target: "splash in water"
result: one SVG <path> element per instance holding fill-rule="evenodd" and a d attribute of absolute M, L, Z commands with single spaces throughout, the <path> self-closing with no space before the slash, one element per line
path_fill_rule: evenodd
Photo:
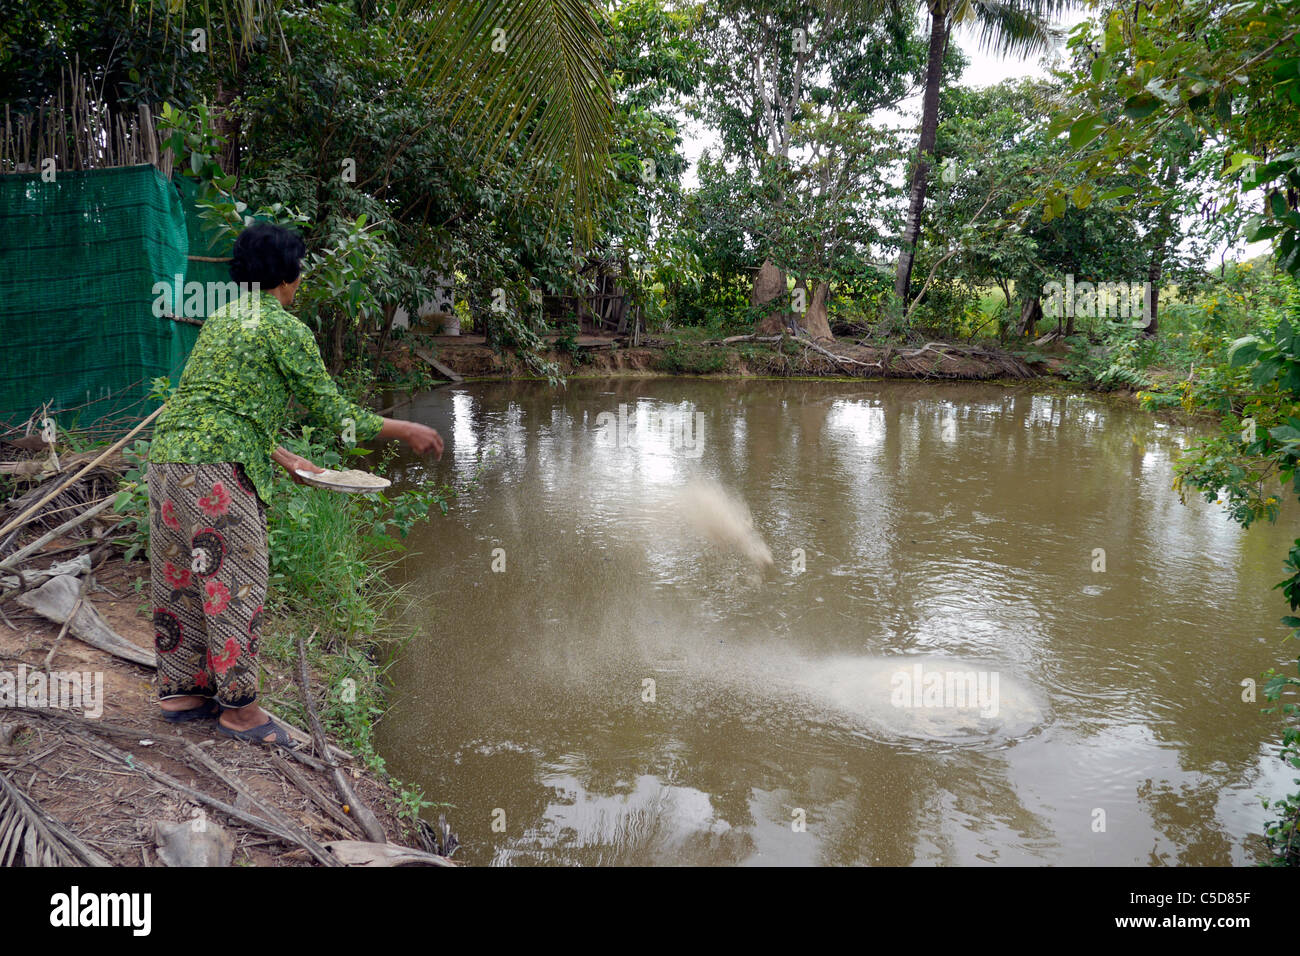
<path fill-rule="evenodd" d="M 774 565 L 772 553 L 755 528 L 752 516 L 747 506 L 716 482 L 705 480 L 692 480 L 672 500 L 672 507 L 694 534 L 719 548 L 743 557 L 760 570 Z"/>
<path fill-rule="evenodd" d="M 793 681 L 804 691 L 840 712 L 858 716 L 879 733 L 889 737 L 956 742 L 1016 738 L 1029 734 L 1045 721 L 1045 712 L 1038 694 L 1019 678 L 996 667 L 942 658 L 901 656 L 884 658 L 843 657 L 810 664 L 795 675 Z"/>

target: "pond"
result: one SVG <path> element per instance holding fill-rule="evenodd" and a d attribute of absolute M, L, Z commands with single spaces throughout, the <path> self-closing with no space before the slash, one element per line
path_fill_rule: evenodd
<path fill-rule="evenodd" d="M 441 464 L 401 458 L 396 485 L 429 478 L 468 486 L 447 515 L 418 528 L 398 569 L 423 631 L 393 663 L 391 708 L 378 733 L 391 772 L 437 799 L 463 844 L 455 858 L 474 864 L 1016 864 L 1223 865 L 1255 862 L 1266 813 L 1257 797 L 1287 793 L 1292 775 L 1276 756 L 1281 725 L 1243 697 L 1243 681 L 1294 661 L 1277 590 L 1295 521 L 1240 530 L 1213 503 L 1180 501 L 1171 487 L 1173 461 L 1198 431 L 1092 395 L 988 384 L 670 379 L 573 380 L 560 392 L 539 383 L 479 383 L 440 388 L 395 413 L 437 426 L 448 443 Z M 683 489 L 714 481 L 747 506 L 775 564 L 765 568 L 703 538 L 683 515 Z"/>

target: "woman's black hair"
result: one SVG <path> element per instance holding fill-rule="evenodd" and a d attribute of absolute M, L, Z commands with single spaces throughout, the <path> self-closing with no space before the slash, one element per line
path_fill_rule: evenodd
<path fill-rule="evenodd" d="M 284 283 L 293 282 L 300 275 L 300 265 L 306 251 L 305 243 L 297 232 L 274 224 L 258 223 L 244 229 L 235 241 L 232 260 L 229 267 L 231 279 L 238 283 L 257 283 L 262 290 L 271 290 Z"/>

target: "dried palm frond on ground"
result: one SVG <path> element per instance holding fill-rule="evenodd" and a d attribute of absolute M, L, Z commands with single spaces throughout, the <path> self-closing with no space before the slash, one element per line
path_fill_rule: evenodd
<path fill-rule="evenodd" d="M 4 773 L 0 773 L 0 867 L 15 866 L 84 866 L 105 867 L 111 864 L 79 839 L 62 823 L 45 812 L 16 784 L 7 779 Z"/>
<path fill-rule="evenodd" d="M 52 529 L 79 510 L 89 506 L 109 495 L 116 493 L 121 480 L 121 463 L 110 461 L 91 469 L 84 476 L 58 492 L 54 498 L 42 506 L 25 524 L 24 531 Z M 69 469 L 86 463 L 84 456 L 67 456 L 61 463 L 63 467 L 60 472 L 36 484 L 0 507 L 0 521 L 6 521 L 21 513 L 56 487 L 58 482 L 66 478 Z M 0 543 L 0 558 L 12 551 L 17 544 L 16 540 Z"/>

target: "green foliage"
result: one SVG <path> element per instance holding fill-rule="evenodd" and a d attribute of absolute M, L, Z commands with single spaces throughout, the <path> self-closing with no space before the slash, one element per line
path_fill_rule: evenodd
<path fill-rule="evenodd" d="M 132 8 L 141 5 L 131 0 L 57 0 L 36 4 L 10 1 L 0 10 L 0 102 L 8 104 L 14 113 L 31 113 L 66 84 L 67 70 L 76 63 L 96 91 L 102 91 L 106 101 L 132 113 L 141 103 L 152 107 L 169 100 L 188 99 L 208 84 L 213 76 L 204 57 L 173 57 L 167 52 L 181 49 L 185 38 L 180 23 L 135 15 Z"/>
<path fill-rule="evenodd" d="M 226 144 L 226 138 L 217 127 L 207 103 L 199 102 L 188 110 L 175 108 L 171 103 L 164 103 L 158 122 L 160 132 L 167 134 L 162 141 L 178 162 L 181 175 L 196 181 L 199 187 L 195 202 L 204 220 L 204 231 L 209 234 L 209 248 L 228 248 L 243 229 L 257 221 L 269 222 L 289 227 L 309 225 L 309 219 L 279 203 L 272 203 L 253 212 L 246 203 L 236 200 L 232 193 L 236 186 L 236 177 L 224 173 L 218 160 Z"/>
<path fill-rule="evenodd" d="M 578 325 L 575 321 L 561 326 L 559 336 L 550 342 L 552 349 L 560 354 L 567 355 L 572 363 L 576 365 L 588 364 L 591 360 L 590 353 L 578 346 L 577 338 L 579 331 Z"/>
<path fill-rule="evenodd" d="M 931 185 L 932 205 L 918 262 L 921 277 L 938 265 L 936 284 L 958 282 L 977 289 L 997 285 L 1009 299 L 1014 288 L 1016 317 L 1022 304 L 1039 296 L 1048 282 L 1133 283 L 1148 280 L 1153 263 L 1158 265 L 1158 282 L 1186 282 L 1186 270 L 1199 271 L 1205 252 L 1204 223 L 1179 205 L 1135 213 L 1120 197 L 1133 191 L 1129 178 L 1115 173 L 1092 182 L 1071 180 L 1079 192 L 1078 205 L 1046 209 L 1044 216 L 1029 215 L 1047 193 L 1061 185 L 1073 158 L 1073 148 L 1041 119 L 1060 110 L 1063 97 L 1060 81 L 1009 81 L 977 90 L 954 89 L 944 92 L 945 115 L 937 136 L 938 169 Z M 1105 332 L 1100 316 L 1082 315 L 1070 319 L 1052 315 L 1066 331 Z"/>
<path fill-rule="evenodd" d="M 1164 203 L 1186 190 L 1182 183 L 1165 176 L 1171 143 L 1205 142 L 1212 156 L 1208 171 L 1219 193 L 1213 215 L 1224 224 L 1228 238 L 1274 239 L 1279 268 L 1292 273 L 1300 272 L 1300 213 L 1296 212 L 1300 176 L 1300 42 L 1300 26 L 1292 0 L 1268 0 L 1231 4 L 1208 0 L 1154 0 L 1148 3 L 1108 9 L 1098 23 L 1084 22 L 1075 28 L 1070 42 L 1080 69 L 1073 88 L 1074 108 L 1064 111 L 1055 129 L 1069 132 L 1072 148 L 1079 151 L 1075 169 L 1091 179 L 1118 171 L 1134 173 L 1134 190 L 1127 198 L 1131 208 Z M 1046 203 L 1056 211 L 1067 203 L 1065 183 L 1049 189 Z"/>
<path fill-rule="evenodd" d="M 928 338 L 963 338 L 965 327 L 964 319 L 968 310 L 975 307 L 977 300 L 975 288 L 954 279 L 945 278 L 931 284 L 925 295 L 900 325 L 904 335 L 914 330 L 921 332 Z"/>
<path fill-rule="evenodd" d="M 654 366 L 656 370 L 671 374 L 707 374 L 722 371 L 726 366 L 726 354 L 721 348 L 705 346 L 688 346 L 678 342 L 673 342 L 655 359 Z"/>
<path fill-rule="evenodd" d="M 125 537 L 127 545 L 123 560 L 130 561 L 139 555 L 148 555 L 150 530 L 146 473 L 149 448 L 149 441 L 137 439 L 132 446 L 123 449 L 123 456 L 128 463 L 128 469 L 124 474 L 112 509 L 122 517 L 116 531 L 119 536 Z"/>
<path fill-rule="evenodd" d="M 904 143 L 897 131 L 871 124 L 875 111 L 897 105 L 910 92 L 924 66 L 925 52 L 910 11 L 895 8 L 870 17 L 834 5 L 810 8 L 801 4 L 745 2 L 721 6 L 700 5 L 696 36 L 701 47 L 701 91 L 693 113 L 717 132 L 721 147 L 702 156 L 697 169 L 699 188 L 685 200 L 680 226 L 670 240 L 692 254 L 699 270 L 691 283 L 662 279 L 672 320 L 684 324 L 729 324 L 747 304 L 755 268 L 767 258 L 789 274 L 807 279 L 810 291 L 822 280 L 838 285 L 861 281 L 874 245 L 889 245 L 898 231 L 902 194 L 893 169 Z"/>
<path fill-rule="evenodd" d="M 503 0 L 481 0 L 475 3 L 445 3 L 431 13 L 423 2 L 398 3 L 393 26 L 411 46 L 418 74 L 443 109 L 455 109 L 486 159 L 505 160 L 509 142 L 516 137 L 527 144 L 527 166 L 557 169 L 551 206 L 565 211 L 570 221 L 587 240 L 594 234 L 595 213 L 608 185 L 609 146 L 614 126 L 612 92 L 605 66 L 610 52 L 598 6 L 571 0 L 549 0 L 523 5 Z"/>
<path fill-rule="evenodd" d="M 267 512 L 271 583 L 277 591 L 276 604 L 295 612 L 327 614 L 326 625 L 344 636 L 371 635 L 382 629 L 384 614 L 398 596 L 385 577 L 410 529 L 436 509 L 445 514 L 453 491 L 448 488 L 420 488 L 393 494 L 343 495 L 298 484 L 278 472 L 273 497 Z M 314 439 L 312 426 L 303 426 L 301 437 L 284 437 L 284 447 L 326 468 L 346 467 L 343 457 L 370 454 L 364 448 L 338 449 Z M 384 460 L 374 464 L 374 471 L 384 473 Z"/>
<path fill-rule="evenodd" d="M 1215 390 L 1205 397 L 1217 404 L 1223 416 L 1220 434 L 1199 444 L 1180 461 L 1175 486 L 1182 495 L 1188 489 L 1197 489 L 1209 500 L 1226 505 L 1231 518 L 1246 527 L 1260 519 L 1275 521 L 1279 514 L 1279 485 L 1300 498 L 1300 331 L 1300 307 L 1295 307 L 1270 330 L 1262 328 L 1227 345 L 1213 381 Z M 1300 792 L 1270 803 L 1277 816 L 1265 829 L 1275 865 L 1300 865 L 1296 828 L 1300 820 Z M 1266 698 L 1277 705 L 1266 711 L 1294 718 L 1298 710 L 1292 702 L 1281 700 L 1290 688 L 1300 686 L 1300 679 L 1270 672 L 1265 687 Z M 1289 576 L 1276 586 L 1284 592 L 1293 613 L 1300 607 L 1300 542 L 1298 538 L 1284 564 Z M 1293 721 L 1284 728 L 1281 755 L 1288 765 L 1300 769 L 1300 730 Z M 1281 622 L 1291 630 L 1291 639 L 1300 638 L 1300 617 L 1288 616 Z"/>
<path fill-rule="evenodd" d="M 130 561 L 140 555 L 148 555 L 150 532 L 147 478 L 146 474 L 150 441 L 139 439 L 122 451 L 129 468 L 122 477 L 113 507 L 114 512 L 122 516 L 117 531 L 127 545 L 123 559 Z M 165 403 L 175 391 L 167 377 L 159 377 L 152 380 L 148 400 Z M 64 432 L 70 436 L 76 432 Z"/>
<path fill-rule="evenodd" d="M 1158 345 L 1128 324 L 1110 323 L 1103 333 L 1101 345 L 1094 345 L 1087 336 L 1080 335 L 1070 338 L 1071 349 L 1064 370 L 1067 378 L 1101 391 L 1123 388 L 1138 389 L 1148 387 L 1151 383 L 1146 371 L 1154 362 L 1158 353 Z"/>

